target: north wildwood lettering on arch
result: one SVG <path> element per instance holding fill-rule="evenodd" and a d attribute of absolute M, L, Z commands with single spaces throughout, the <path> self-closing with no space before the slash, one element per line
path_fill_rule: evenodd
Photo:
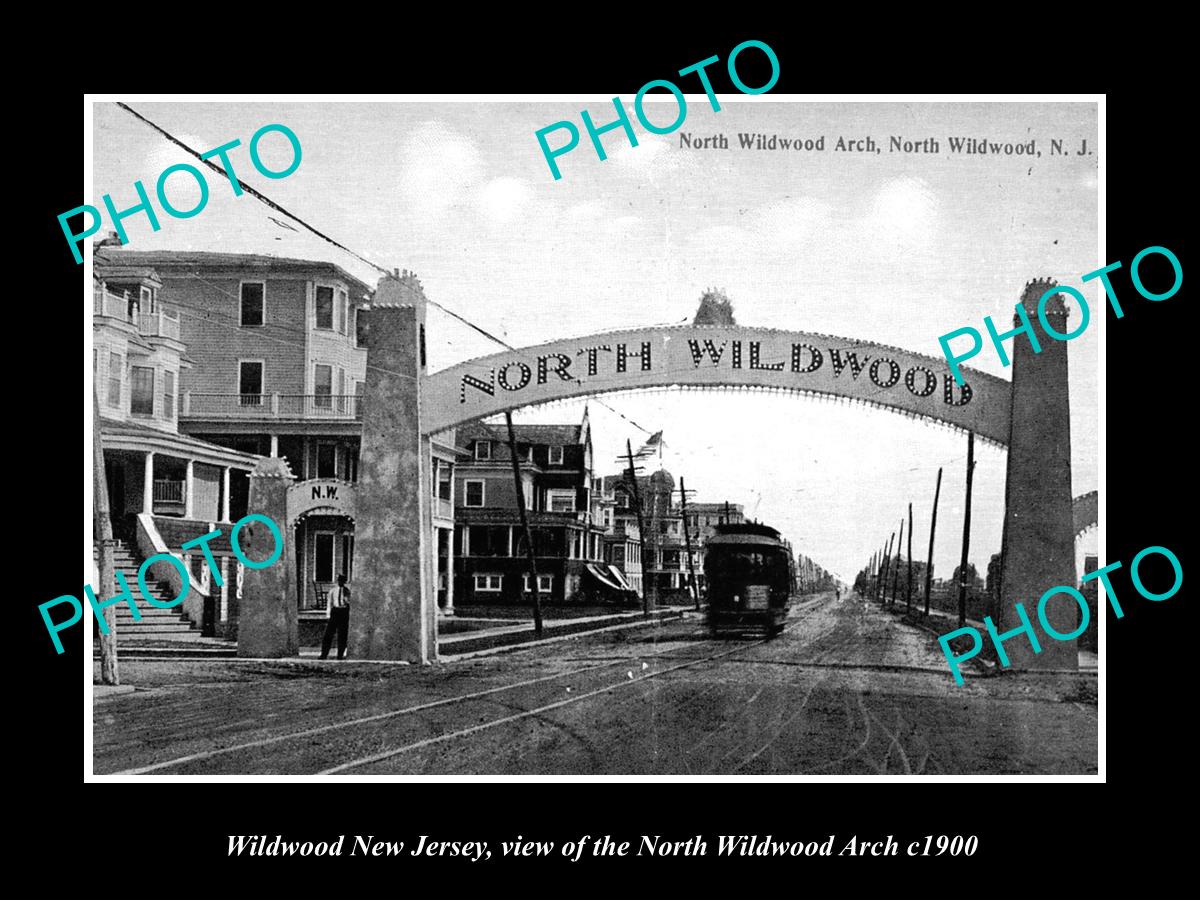
<path fill-rule="evenodd" d="M 816 393 L 886 407 L 905 413 L 940 420 L 1002 445 L 1008 441 L 1010 382 L 972 370 L 965 384 L 956 384 L 945 360 L 896 348 L 820 334 L 737 327 L 651 328 L 601 334 L 504 352 L 476 359 L 428 376 L 422 388 L 425 409 L 422 430 L 432 434 L 465 421 L 528 405 L 609 391 L 681 386 L 743 390 L 787 390 Z"/>

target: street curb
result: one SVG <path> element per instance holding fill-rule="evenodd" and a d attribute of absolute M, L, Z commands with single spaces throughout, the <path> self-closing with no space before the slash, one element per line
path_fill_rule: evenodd
<path fill-rule="evenodd" d="M 684 610 L 673 610 L 652 613 L 651 618 L 644 618 L 595 628 L 583 629 L 530 641 L 508 643 L 457 654 L 439 654 L 439 662 L 457 662 L 559 642 L 570 639 L 605 632 L 650 626 L 677 619 L 682 620 L 695 613 Z"/>
<path fill-rule="evenodd" d="M 556 634 L 534 640 L 522 640 L 533 633 L 530 627 L 472 639 L 478 641 L 494 641 L 493 646 L 485 646 L 459 653 L 438 652 L 438 662 L 453 662 L 562 641 L 571 638 L 609 631 L 647 626 L 682 618 L 695 613 L 689 610 L 654 610 L 649 618 L 643 618 L 641 613 L 631 613 L 624 621 L 598 626 L 593 621 L 576 628 L 570 625 L 550 627 Z M 155 653 L 130 649 L 121 654 L 119 659 L 142 662 L 178 661 L 183 662 L 311 664 L 324 662 L 333 665 L 358 664 L 393 665 L 410 665 L 407 661 L 385 660 L 320 660 L 314 657 L 249 658 L 236 656 L 236 651 L 229 655 L 216 655 L 227 651 L 210 652 L 202 655 L 196 651 L 165 649 Z M 98 662 L 100 658 L 98 654 L 93 654 L 93 662 Z M 447 646 L 445 642 L 439 642 L 439 649 Z M 462 644 L 468 640 L 452 642 Z"/>

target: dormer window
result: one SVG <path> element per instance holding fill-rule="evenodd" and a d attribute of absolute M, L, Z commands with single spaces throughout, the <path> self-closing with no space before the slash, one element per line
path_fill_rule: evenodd
<path fill-rule="evenodd" d="M 560 445 L 551 445 L 549 448 L 549 465 L 562 465 L 564 458 L 564 448 Z"/>
<path fill-rule="evenodd" d="M 485 461 L 491 459 L 491 441 L 476 441 L 475 446 L 475 459 Z"/>

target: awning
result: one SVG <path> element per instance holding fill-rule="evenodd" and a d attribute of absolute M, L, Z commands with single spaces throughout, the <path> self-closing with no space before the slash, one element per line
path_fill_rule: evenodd
<path fill-rule="evenodd" d="M 632 590 L 632 589 L 621 570 L 610 564 L 605 567 L 612 576 L 621 586 L 625 590 Z"/>
<path fill-rule="evenodd" d="M 621 583 L 613 579 L 611 575 L 606 571 L 608 567 L 602 567 L 588 563 L 586 569 L 592 576 L 606 586 L 614 590 L 621 591 L 628 590 Z"/>

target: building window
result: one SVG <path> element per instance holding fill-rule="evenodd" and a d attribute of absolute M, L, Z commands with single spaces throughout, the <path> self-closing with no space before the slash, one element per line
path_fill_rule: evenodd
<path fill-rule="evenodd" d="M 552 512 L 563 512 L 572 513 L 576 511 L 576 492 L 572 489 L 559 490 L 557 489 L 548 489 L 546 493 L 547 503 L 548 510 Z"/>
<path fill-rule="evenodd" d="M 168 421 L 174 421 L 175 397 L 175 373 L 167 370 L 164 374 L 163 403 L 163 418 Z"/>
<path fill-rule="evenodd" d="M 564 448 L 559 445 L 553 445 L 549 447 L 549 465 L 562 465 L 564 458 Z"/>
<path fill-rule="evenodd" d="M 346 291 L 338 291 L 338 306 L 340 319 L 338 331 L 344 335 L 348 333 L 348 325 L 350 313 L 348 297 Z"/>
<path fill-rule="evenodd" d="M 336 385 L 337 403 L 338 413 L 346 413 L 346 380 L 344 368 L 338 367 L 336 371 Z"/>
<path fill-rule="evenodd" d="M 451 500 L 452 488 L 452 478 L 453 470 L 451 465 L 443 461 L 439 464 L 437 483 L 437 495 L 439 499 L 448 502 Z"/>
<path fill-rule="evenodd" d="M 265 282 L 240 282 L 240 325 L 244 327 L 249 326 L 262 326 L 265 322 Z"/>
<path fill-rule="evenodd" d="M 500 592 L 502 588 L 502 575 L 496 574 L 476 574 L 474 577 L 475 590 L 479 592 Z"/>
<path fill-rule="evenodd" d="M 336 462 L 337 456 L 337 445 L 329 442 L 318 442 L 316 453 L 316 478 L 337 478 Z"/>
<path fill-rule="evenodd" d="M 482 480 L 466 480 L 464 483 L 464 505 L 468 507 L 482 508 L 485 504 L 485 482 Z"/>
<path fill-rule="evenodd" d="M 553 576 L 538 574 L 538 589 L 539 593 L 550 593 L 552 590 Z M 528 573 L 523 576 L 524 582 L 524 592 L 531 592 L 531 583 Z"/>
<path fill-rule="evenodd" d="M 317 408 L 326 409 L 331 408 L 333 366 L 318 363 L 315 367 L 314 386 L 314 404 Z"/>
<path fill-rule="evenodd" d="M 154 369 L 149 367 L 133 366 L 131 380 L 131 397 L 130 410 L 131 414 L 139 416 L 153 416 L 154 408 Z"/>
<path fill-rule="evenodd" d="M 355 328 L 356 346 L 360 348 L 366 348 L 367 344 L 368 324 L 369 320 L 367 316 L 363 316 L 363 309 L 356 308 L 355 313 Z"/>
<path fill-rule="evenodd" d="M 315 290 L 315 308 L 316 316 L 315 327 L 319 329 L 332 330 L 334 326 L 334 291 L 332 287 L 324 286 L 317 286 Z"/>
<path fill-rule="evenodd" d="M 334 539 L 335 535 L 331 532 L 316 532 L 314 542 L 314 580 L 320 583 L 329 583 L 334 581 Z"/>
<path fill-rule="evenodd" d="M 476 441 L 475 446 L 475 460 L 491 460 L 491 441 Z"/>
<path fill-rule="evenodd" d="M 258 406 L 262 404 L 262 398 L 264 382 L 264 363 L 260 361 L 239 361 L 239 383 L 240 405 L 245 406 Z"/>
<path fill-rule="evenodd" d="M 109 406 L 120 409 L 121 405 L 121 388 L 123 369 L 123 357 L 119 354 L 110 350 L 108 380 L 108 402 Z"/>

